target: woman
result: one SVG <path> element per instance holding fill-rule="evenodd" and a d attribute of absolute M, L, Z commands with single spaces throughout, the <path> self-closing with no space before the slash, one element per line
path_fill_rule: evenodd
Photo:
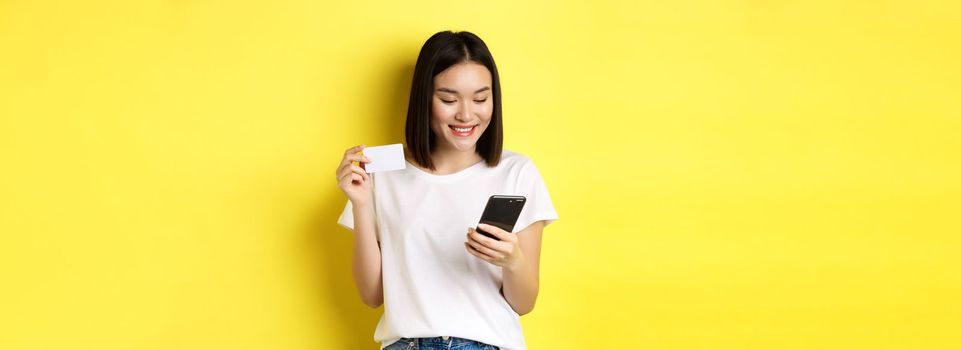
<path fill-rule="evenodd" d="M 371 161 L 359 153 L 364 146 L 348 148 L 336 173 L 339 185 L 349 199 L 338 223 L 354 232 L 353 276 L 362 300 L 370 307 L 386 306 L 373 336 L 383 349 L 526 349 L 518 316 L 532 311 L 538 291 L 539 257 L 543 228 L 558 218 L 545 185 L 531 159 L 502 148 L 503 131 L 499 79 L 494 61 L 485 43 L 473 33 L 444 31 L 431 36 L 422 47 L 415 67 L 406 124 L 406 170 L 367 174 L 360 165 Z M 484 224 L 478 227 L 497 236 L 500 240 L 489 239 L 475 230 L 489 196 L 496 194 L 522 195 L 528 198 L 512 233 Z"/>

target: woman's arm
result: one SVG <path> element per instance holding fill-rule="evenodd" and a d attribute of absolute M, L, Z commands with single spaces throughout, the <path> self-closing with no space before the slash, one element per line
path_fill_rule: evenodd
<path fill-rule="evenodd" d="M 505 231 L 494 226 L 480 224 L 479 228 L 497 237 L 498 241 L 482 235 L 472 228 L 468 229 L 468 240 L 465 244 L 465 248 L 473 255 L 492 264 L 502 267 L 503 275 L 503 284 L 501 292 L 516 313 L 520 315 L 528 314 L 533 309 L 539 289 L 539 259 L 544 221 L 537 221 L 516 234 Z"/>
<path fill-rule="evenodd" d="M 353 207 L 354 228 L 353 268 L 353 277 L 362 301 L 371 308 L 379 307 L 383 302 L 382 265 L 380 245 L 376 238 L 374 217 L 372 208 L 367 205 Z"/>
<path fill-rule="evenodd" d="M 504 266 L 503 271 L 503 286 L 502 293 L 515 312 L 521 315 L 527 314 L 533 310 L 539 290 L 539 260 L 542 234 L 544 226 L 543 221 L 537 221 L 518 233 L 517 234 L 521 255 L 519 262 L 516 266 Z"/>
<path fill-rule="evenodd" d="M 339 187 L 347 196 L 352 207 L 354 244 L 352 262 L 354 280 L 362 301 L 369 306 L 375 308 L 383 303 L 383 294 L 381 270 L 381 252 L 376 237 L 376 229 L 372 204 L 373 192 L 372 179 L 360 165 L 372 162 L 369 158 L 359 153 L 364 149 L 365 145 L 358 145 L 346 150 L 342 160 L 335 173 Z"/>

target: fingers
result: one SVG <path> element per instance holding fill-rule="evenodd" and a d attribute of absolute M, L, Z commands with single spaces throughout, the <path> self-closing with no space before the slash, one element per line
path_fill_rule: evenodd
<path fill-rule="evenodd" d="M 367 157 L 362 155 L 356 154 L 354 155 L 349 155 L 345 156 L 335 173 L 338 179 L 339 178 L 343 177 L 344 173 L 350 171 L 351 166 L 354 165 L 352 161 L 358 161 L 361 165 L 373 162 Z"/>
<path fill-rule="evenodd" d="M 346 165 L 350 164 L 355 161 L 365 163 L 369 163 L 373 161 L 371 159 L 361 154 L 349 154 L 345 155 L 340 165 L 342 167 Z"/>
<path fill-rule="evenodd" d="M 476 241 L 472 240 L 468 240 L 466 243 L 469 248 L 488 257 L 495 259 L 502 259 L 505 255 L 493 249 L 487 247 Z"/>
<path fill-rule="evenodd" d="M 485 236 L 473 228 L 469 228 L 468 235 L 468 242 L 474 242 L 473 246 L 481 247 L 485 247 L 502 255 L 511 250 L 510 243 L 495 240 Z"/>
<path fill-rule="evenodd" d="M 340 169 L 337 175 L 338 179 L 342 178 L 348 174 L 353 173 L 360 174 L 366 182 L 369 178 L 369 174 L 365 170 L 360 167 L 356 165 L 351 164 Z"/>
<path fill-rule="evenodd" d="M 339 179 L 344 176 L 344 169 L 352 165 L 352 162 L 358 162 L 362 166 L 366 163 L 371 163 L 372 160 L 361 154 L 357 153 L 366 147 L 363 145 L 359 145 L 354 147 L 350 148 L 345 151 L 344 156 L 341 162 L 335 171 L 335 176 Z"/>
<path fill-rule="evenodd" d="M 346 150 L 344 154 L 347 155 L 349 154 L 356 153 L 366 147 L 364 146 L 366 145 L 357 145 Z"/>
<path fill-rule="evenodd" d="M 468 228 L 468 232 L 467 237 L 469 241 L 473 240 L 486 246 L 493 246 L 496 241 L 488 237 L 483 235 L 478 231 L 472 228 Z"/>
<path fill-rule="evenodd" d="M 349 173 L 343 178 L 338 181 L 338 186 L 345 191 L 346 191 L 352 187 L 362 186 L 366 183 L 362 176 L 356 173 Z"/>
<path fill-rule="evenodd" d="M 338 178 L 339 183 L 345 179 L 349 179 L 349 181 L 355 181 L 359 183 L 363 183 L 370 180 L 369 175 L 357 166 L 353 165 L 348 169 Z"/>
<path fill-rule="evenodd" d="M 465 247 L 469 253 L 481 259 L 492 263 L 496 259 L 492 257 L 482 253 L 478 251 L 472 246 L 466 242 L 465 243 Z"/>
<path fill-rule="evenodd" d="M 496 237 L 502 241 L 513 242 L 513 234 L 505 231 L 495 226 L 490 225 L 481 223 L 482 224 L 478 224 L 478 228 Z"/>

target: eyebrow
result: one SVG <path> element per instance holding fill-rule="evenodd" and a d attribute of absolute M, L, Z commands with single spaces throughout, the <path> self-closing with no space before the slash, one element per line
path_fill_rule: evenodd
<path fill-rule="evenodd" d="M 438 91 L 456 94 L 458 93 L 458 91 L 451 89 L 443 87 L 441 87 L 436 90 Z M 474 94 L 479 93 L 490 89 L 489 85 L 475 91 Z"/>

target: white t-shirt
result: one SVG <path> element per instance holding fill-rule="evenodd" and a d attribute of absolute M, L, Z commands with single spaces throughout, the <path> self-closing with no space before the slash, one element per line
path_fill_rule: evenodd
<path fill-rule="evenodd" d="M 503 149 L 501 162 L 492 169 L 483 161 L 456 173 L 444 175 L 430 174 L 407 162 L 405 170 L 371 173 L 377 237 L 380 241 L 385 308 L 374 334 L 374 340 L 380 342 L 383 348 L 402 338 L 449 336 L 471 339 L 509 350 L 526 349 L 519 317 L 500 293 L 503 277 L 502 268 L 471 255 L 464 247 L 468 227 L 476 228 L 490 195 L 523 195 L 527 200 L 513 230 L 515 234 L 540 219 L 549 224 L 558 218 L 540 173 L 528 157 Z M 337 223 L 353 231 L 352 205 L 349 200 Z"/>

